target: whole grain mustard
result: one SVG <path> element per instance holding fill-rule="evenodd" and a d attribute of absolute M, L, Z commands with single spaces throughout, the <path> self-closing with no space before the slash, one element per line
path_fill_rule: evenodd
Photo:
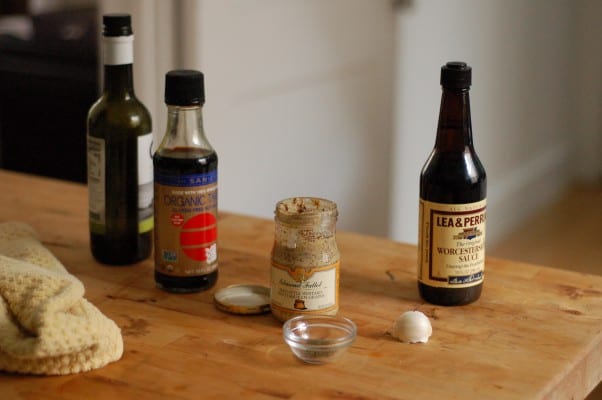
<path fill-rule="evenodd" d="M 275 237 L 271 259 L 271 307 L 273 315 L 283 322 L 297 315 L 310 314 L 336 315 L 339 307 L 339 282 L 340 256 L 335 238 L 336 222 L 338 215 L 337 204 L 329 200 L 307 197 L 296 197 L 283 200 L 277 203 L 275 211 Z"/>

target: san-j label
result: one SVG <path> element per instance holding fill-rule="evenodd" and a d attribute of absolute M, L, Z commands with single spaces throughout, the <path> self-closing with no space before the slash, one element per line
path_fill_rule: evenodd
<path fill-rule="evenodd" d="M 218 266 L 217 249 L 217 170 L 206 173 L 178 175 L 173 175 L 155 172 L 156 214 L 157 225 L 155 231 L 158 245 L 155 249 L 156 255 L 156 268 L 161 274 L 182 277 L 205 275 L 216 270 Z"/>
<path fill-rule="evenodd" d="M 448 204 L 431 202 L 420 199 L 420 216 L 418 280 L 427 285 L 436 287 L 459 288 L 474 286 L 482 282 L 484 276 L 485 256 L 485 238 L 486 200 L 465 204 Z"/>

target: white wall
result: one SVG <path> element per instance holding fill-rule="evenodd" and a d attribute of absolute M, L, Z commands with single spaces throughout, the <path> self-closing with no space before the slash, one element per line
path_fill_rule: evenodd
<path fill-rule="evenodd" d="M 128 12 L 133 14 L 135 34 L 135 76 L 137 93 L 153 113 L 155 136 L 160 137 L 164 130 L 163 75 L 169 67 L 201 69 L 205 74 L 207 102 L 204 109 L 206 135 L 219 153 L 220 209 L 271 218 L 276 201 L 287 197 L 308 195 L 331 199 L 339 205 L 339 228 L 386 236 L 388 225 L 391 127 L 392 122 L 394 15 L 390 1 L 336 0 L 258 0 L 254 1 L 226 0 L 184 0 L 169 2 L 154 0 L 100 0 L 100 12 Z"/>
<path fill-rule="evenodd" d="M 133 13 L 136 36 L 136 89 L 153 113 L 157 137 L 164 132 L 163 76 L 171 68 L 198 68 L 206 73 L 207 103 L 204 110 L 206 130 L 220 157 L 220 209 L 271 218 L 275 201 L 293 195 L 324 196 L 337 202 L 341 210 L 338 228 L 385 236 L 407 242 L 416 243 L 419 172 L 434 142 L 440 96 L 439 67 L 449 60 L 466 60 L 473 68 L 472 111 L 475 146 L 488 172 L 489 189 L 488 243 L 492 244 L 544 204 L 550 202 L 573 178 L 594 181 L 602 177 L 602 127 L 600 114 L 602 95 L 602 56 L 600 51 L 602 2 L 598 0 L 565 1 L 561 0 L 398 0 L 252 0 L 99 0 L 101 12 L 122 11 Z"/>
<path fill-rule="evenodd" d="M 575 145 L 575 117 L 578 107 L 575 86 L 578 74 L 576 37 L 577 13 L 580 2 L 542 0 L 524 1 L 433 0 L 404 2 L 397 19 L 397 68 L 398 72 L 394 144 L 393 180 L 391 237 L 401 241 L 416 242 L 418 183 L 420 170 L 434 143 L 440 95 L 439 67 L 449 60 L 464 60 L 473 67 L 472 114 L 475 147 L 488 173 L 488 240 L 491 244 L 513 229 L 538 207 L 552 200 L 572 177 Z"/>
<path fill-rule="evenodd" d="M 575 41 L 577 56 L 575 60 L 577 67 L 575 83 L 577 94 L 577 105 L 575 115 L 576 122 L 575 127 L 576 136 L 575 163 L 575 174 L 578 180 L 589 183 L 602 181 L 602 25 L 600 21 L 602 17 L 602 0 L 580 0 L 577 7 L 577 35 Z"/>
<path fill-rule="evenodd" d="M 339 228 L 386 236 L 388 221 L 391 141 L 394 13 L 390 1 L 338 0 L 264 0 L 260 1 L 202 0 L 199 43 L 201 50 L 198 65 L 206 74 L 207 102 L 205 109 L 206 131 L 220 158 L 220 208 L 272 218 L 275 203 L 283 197 L 307 195 L 329 198 L 337 203 L 340 211 Z"/>

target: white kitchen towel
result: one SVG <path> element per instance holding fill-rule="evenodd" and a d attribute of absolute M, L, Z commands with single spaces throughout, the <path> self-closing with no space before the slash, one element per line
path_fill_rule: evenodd
<path fill-rule="evenodd" d="M 30 374 L 61 375 L 82 372 L 102 367 L 121 358 L 123 351 L 123 341 L 119 327 L 84 298 L 84 286 L 77 278 L 70 274 L 54 255 L 41 244 L 34 230 L 26 224 L 15 222 L 0 223 L 0 370 Z"/>

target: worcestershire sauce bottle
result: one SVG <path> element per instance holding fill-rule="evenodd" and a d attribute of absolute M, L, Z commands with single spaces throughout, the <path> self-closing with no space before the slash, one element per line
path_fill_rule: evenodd
<path fill-rule="evenodd" d="M 154 155 L 155 231 L 155 278 L 157 286 L 167 291 L 183 293 L 201 291 L 214 286 L 218 276 L 217 239 L 217 155 L 205 136 L 202 121 L 201 108 L 205 100 L 203 73 L 192 70 L 175 70 L 166 73 L 165 90 L 165 100 L 168 110 L 167 130 L 164 138 Z"/>
<path fill-rule="evenodd" d="M 113 265 L 130 264 L 149 257 L 152 248 L 153 210 L 153 179 L 151 149 L 152 137 L 151 117 L 144 105 L 136 98 L 133 85 L 133 36 L 130 15 L 124 14 L 103 15 L 103 36 L 102 41 L 104 65 L 104 89 L 101 97 L 89 110 L 87 122 L 87 149 L 90 241 L 92 254 L 100 262 Z"/>
<path fill-rule="evenodd" d="M 418 288 L 423 299 L 434 304 L 449 306 L 466 304 L 478 300 L 483 286 L 485 257 L 486 174 L 473 146 L 469 97 L 469 88 L 471 84 L 471 68 L 464 62 L 449 62 L 441 68 L 441 83 L 443 90 L 435 146 L 422 170 L 420 178 Z"/>

